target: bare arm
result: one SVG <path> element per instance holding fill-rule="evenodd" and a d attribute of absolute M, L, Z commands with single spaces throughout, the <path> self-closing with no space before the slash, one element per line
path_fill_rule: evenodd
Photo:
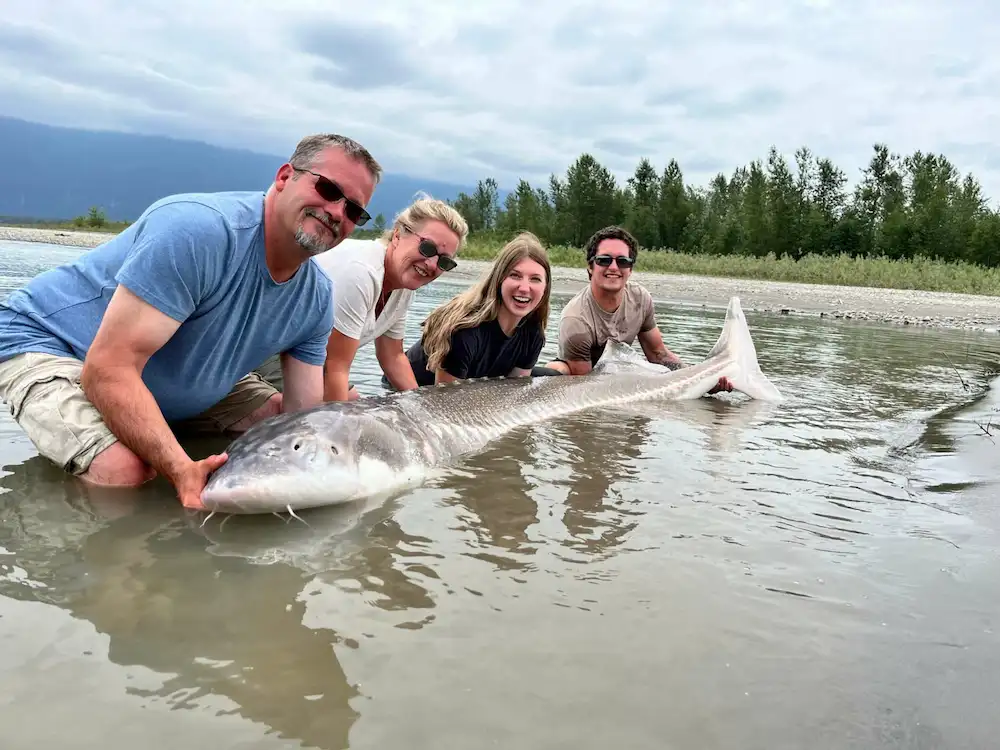
<path fill-rule="evenodd" d="M 324 374 L 322 366 L 307 364 L 286 353 L 282 353 L 281 360 L 283 381 L 282 412 L 294 412 L 313 406 L 323 401 L 324 393 Z"/>
<path fill-rule="evenodd" d="M 435 384 L 453 382 L 460 379 L 453 376 L 443 369 L 438 369 L 435 374 Z"/>
<path fill-rule="evenodd" d="M 571 375 L 585 375 L 591 372 L 592 368 L 592 363 L 588 360 L 566 360 L 566 364 Z"/>
<path fill-rule="evenodd" d="M 570 375 L 586 375 L 592 371 L 591 355 L 593 348 L 596 344 L 596 338 L 594 333 L 586 323 L 576 316 L 565 317 L 560 321 L 559 334 L 559 347 L 560 357 L 566 364 Z"/>
<path fill-rule="evenodd" d="M 81 388 L 100 413 L 108 427 L 124 445 L 174 485 L 183 504 L 188 507 L 201 507 L 200 496 L 208 473 L 217 466 L 193 461 L 180 446 L 151 393 L 142 381 L 141 374 L 150 357 L 170 339 L 181 324 L 144 301 L 120 284 L 113 294 L 97 333 L 84 361 L 81 377 Z"/>
<path fill-rule="evenodd" d="M 409 390 L 417 388 L 417 383 L 410 363 L 403 348 L 403 340 L 383 335 L 376 338 L 375 343 L 376 358 L 390 383 L 398 390 Z"/>
<path fill-rule="evenodd" d="M 348 401 L 349 381 L 349 372 L 359 345 L 359 340 L 349 337 L 334 328 L 328 340 L 324 380 L 324 393 L 323 397 L 325 401 Z"/>
<path fill-rule="evenodd" d="M 665 346 L 660 329 L 655 326 L 649 330 L 638 334 L 640 344 L 648 361 L 665 366 L 672 370 L 686 366 L 678 356 Z"/>

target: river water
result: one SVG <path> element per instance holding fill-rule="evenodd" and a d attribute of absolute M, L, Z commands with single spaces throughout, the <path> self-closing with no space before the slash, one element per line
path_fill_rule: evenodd
<path fill-rule="evenodd" d="M 996 334 L 903 328 L 747 313 L 762 366 L 788 398 L 778 406 L 722 398 L 577 415 L 513 434 L 443 477 L 383 503 L 304 513 L 305 524 L 276 517 L 209 519 L 183 513 L 169 488 L 158 481 L 138 492 L 89 493 L 38 456 L 4 409 L 0 419 L 0 747 L 203 748 L 608 748 L 983 748 L 995 746 L 1000 723 L 1000 512 L 997 508 L 1000 462 L 1000 399 L 989 387 L 1000 368 L 1000 338 Z M 724 311 L 663 306 L 656 313 L 668 344 L 689 361 L 705 355 L 718 335 Z M 78 249 L 0 242 L 0 296 Z M 418 295 L 405 344 L 430 309 L 458 289 L 438 282 Z M 352 377 L 364 394 L 381 390 L 371 348 L 360 352 Z M 209 442 L 188 445 L 195 452 L 220 447 Z"/>

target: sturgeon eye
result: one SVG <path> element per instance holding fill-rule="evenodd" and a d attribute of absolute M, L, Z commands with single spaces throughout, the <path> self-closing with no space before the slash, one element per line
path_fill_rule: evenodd
<path fill-rule="evenodd" d="M 330 447 L 333 454 L 335 455 L 339 455 L 339 451 L 336 446 L 332 445 Z"/>
<path fill-rule="evenodd" d="M 293 450 L 297 450 L 296 451 L 300 449 L 300 445 L 299 443 L 295 443 L 293 447 Z"/>

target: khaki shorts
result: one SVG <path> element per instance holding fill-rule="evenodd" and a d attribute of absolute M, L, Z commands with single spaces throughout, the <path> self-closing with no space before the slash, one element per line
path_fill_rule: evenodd
<path fill-rule="evenodd" d="M 278 390 L 283 392 L 283 375 L 280 355 L 274 355 L 267 360 L 253 371 L 258 375 L 266 382 Z"/>
<path fill-rule="evenodd" d="M 117 441 L 94 406 L 89 402 L 80 385 L 83 362 L 75 358 L 41 353 L 26 353 L 0 363 L 0 396 L 8 405 L 12 416 L 41 454 L 75 476 L 85 473 L 96 456 Z M 261 406 L 278 391 L 253 372 L 239 380 L 227 396 L 211 408 L 191 419 L 177 423 L 184 431 L 222 433 Z"/>

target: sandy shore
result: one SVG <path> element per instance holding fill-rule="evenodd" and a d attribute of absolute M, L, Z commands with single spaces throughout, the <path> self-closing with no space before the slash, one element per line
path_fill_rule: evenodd
<path fill-rule="evenodd" d="M 655 299 L 664 303 L 724 308 L 731 296 L 739 296 L 744 310 L 799 315 L 815 315 L 833 318 L 895 324 L 1000 331 L 1000 297 L 920 291 L 841 286 L 832 286 L 684 275 L 661 274 L 637 271 L 632 278 L 647 287 Z M 0 240 L 36 242 L 85 247 L 93 247 L 108 239 L 111 235 L 96 232 L 53 230 L 30 228 L 1 227 Z M 588 283 L 585 269 L 560 267 L 553 270 L 554 289 L 560 293 L 574 293 Z M 488 264 L 482 261 L 464 260 L 457 269 L 445 277 L 450 281 L 466 285 L 478 278 Z"/>

